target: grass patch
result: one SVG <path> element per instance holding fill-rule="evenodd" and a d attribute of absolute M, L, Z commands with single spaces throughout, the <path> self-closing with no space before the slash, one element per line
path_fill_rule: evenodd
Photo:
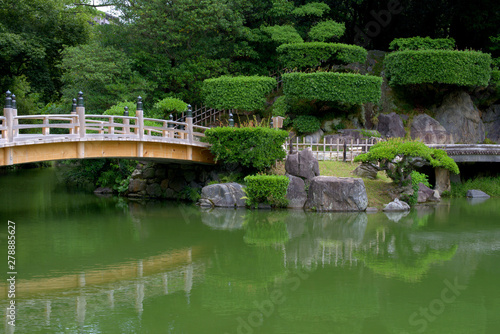
<path fill-rule="evenodd" d="M 364 178 L 363 180 L 366 188 L 368 199 L 368 205 L 371 207 L 375 207 L 380 209 L 386 204 L 392 201 L 389 191 L 394 187 L 392 180 L 383 172 L 379 172 L 376 180 L 372 180 Z M 358 163 L 354 163 L 334 161 L 319 161 L 320 175 L 328 176 L 347 177 L 355 177 L 352 173 L 359 164 Z"/>
<path fill-rule="evenodd" d="M 467 190 L 475 189 L 480 190 L 486 193 L 492 197 L 500 197 L 500 176 L 495 177 L 482 177 L 474 179 L 470 179 L 463 183 L 451 183 L 451 197 L 457 197 L 455 198 L 466 197 Z"/>

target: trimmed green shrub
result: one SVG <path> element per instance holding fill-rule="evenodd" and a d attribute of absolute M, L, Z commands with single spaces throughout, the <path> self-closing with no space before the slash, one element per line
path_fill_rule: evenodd
<path fill-rule="evenodd" d="M 293 120 L 293 126 L 295 130 L 296 130 L 298 134 L 312 133 L 317 131 L 320 129 L 321 123 L 318 118 L 314 116 L 306 115 L 302 115 L 297 117 Z"/>
<path fill-rule="evenodd" d="M 316 16 L 320 17 L 324 14 L 329 12 L 330 8 L 327 4 L 318 2 L 313 2 L 306 4 L 297 8 L 292 11 L 292 15 L 293 14 L 297 16 Z"/>
<path fill-rule="evenodd" d="M 288 200 L 286 196 L 289 183 L 288 177 L 281 175 L 250 175 L 244 178 L 246 185 L 245 191 L 247 195 L 247 204 L 251 206 L 256 206 L 260 203 L 268 204 L 274 207 L 286 207 L 288 204 Z"/>
<path fill-rule="evenodd" d="M 289 73 L 283 74 L 283 80 L 284 94 L 289 97 L 304 99 L 327 101 L 336 101 L 355 104 L 359 103 L 372 102 L 376 103 L 380 100 L 381 92 L 382 78 L 373 76 L 347 73 L 317 72 L 318 73 L 302 73 Z"/>
<path fill-rule="evenodd" d="M 272 26 L 262 27 L 261 26 L 261 30 L 270 35 L 271 39 L 276 42 L 280 44 L 287 43 L 302 43 L 303 39 L 302 38 L 293 26 L 289 25 L 282 25 L 284 26 L 277 25 Z"/>
<path fill-rule="evenodd" d="M 498 86 L 500 82 L 500 70 L 492 70 L 490 82 L 490 84 L 493 84 Z"/>
<path fill-rule="evenodd" d="M 385 170 L 387 174 L 392 180 L 401 184 L 406 180 L 414 168 L 411 163 L 411 159 L 416 158 L 422 158 L 426 160 L 434 167 L 439 167 L 447 169 L 453 173 L 458 174 L 459 170 L 454 160 L 447 155 L 446 151 L 438 149 L 431 149 L 422 142 L 410 140 L 407 141 L 400 138 L 394 138 L 386 141 L 379 142 L 373 146 L 368 152 L 358 156 L 353 160 L 356 162 L 370 162 L 375 163 L 380 162 L 380 166 Z M 389 168 L 389 163 L 395 166 L 395 168 Z"/>
<path fill-rule="evenodd" d="M 179 99 L 171 97 L 168 97 L 164 99 L 157 102 L 153 107 L 154 111 L 155 117 L 160 118 L 167 119 L 170 113 L 179 113 L 186 112 L 188 108 L 188 104 L 185 102 Z"/>
<path fill-rule="evenodd" d="M 447 38 L 433 39 L 429 37 L 418 37 L 406 38 L 402 38 L 394 39 L 390 44 L 388 49 L 395 51 L 418 50 L 432 50 L 430 49 L 439 50 L 453 50 L 455 47 L 455 40 L 452 38 Z"/>
<path fill-rule="evenodd" d="M 335 61 L 346 64 L 356 62 L 365 63 L 367 56 L 367 50 L 359 46 L 336 43 L 310 42 L 308 43 L 302 43 L 286 44 L 280 45 L 277 49 L 280 60 L 286 68 L 305 68 L 316 67 L 329 62 L 335 62 Z"/>
<path fill-rule="evenodd" d="M 332 20 L 327 20 L 318 23 L 311 28 L 308 35 L 312 39 L 316 41 L 324 42 L 330 39 L 338 38 L 344 35 L 345 31 L 345 24 L 336 22 Z"/>
<path fill-rule="evenodd" d="M 287 131 L 261 127 L 249 128 L 220 127 L 218 128 L 212 128 L 205 131 L 206 139 L 212 145 L 210 148 L 217 161 L 225 163 L 237 163 L 243 166 L 260 170 L 272 167 L 276 160 L 286 158 L 286 153 L 282 146 L 289 136 Z"/>
<path fill-rule="evenodd" d="M 411 180 L 411 185 L 413 190 L 413 194 L 412 195 L 408 200 L 408 204 L 411 206 L 416 205 L 418 201 L 418 197 L 419 183 L 423 183 L 427 187 L 431 188 L 431 186 L 428 180 L 428 176 L 425 174 L 416 171 L 412 171 L 410 174 Z"/>
<path fill-rule="evenodd" d="M 490 79 L 491 73 L 491 56 L 482 52 L 472 51 L 427 50 L 420 50 L 416 51 L 400 51 L 391 53 L 385 57 L 386 74 L 391 86 L 415 84 L 432 83 L 450 84 L 462 86 L 487 86 Z"/>
<path fill-rule="evenodd" d="M 285 96 L 279 96 L 273 104 L 272 108 L 272 116 L 280 116 L 285 117 L 286 114 L 290 111 L 290 107 Z"/>
<path fill-rule="evenodd" d="M 262 109 L 266 102 L 265 97 L 272 89 L 276 87 L 277 83 L 274 78 L 259 76 L 239 76 L 237 77 L 223 76 L 221 77 L 204 80 L 202 90 L 206 105 L 212 108 L 219 109 L 234 109 L 252 111 Z"/>

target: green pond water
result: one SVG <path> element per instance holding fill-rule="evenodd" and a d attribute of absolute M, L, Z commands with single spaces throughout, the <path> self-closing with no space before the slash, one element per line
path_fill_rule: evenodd
<path fill-rule="evenodd" d="M 500 333 L 500 199 L 492 199 L 482 202 L 455 200 L 416 209 L 406 215 L 351 213 L 305 213 L 301 211 L 202 210 L 194 206 L 177 203 L 154 202 L 142 203 L 69 192 L 57 185 L 54 170 L 48 169 L 12 172 L 0 175 L 0 242 L 2 251 L 0 292 L 3 323 L 0 332 L 11 333 Z M 7 254 L 8 220 L 15 222 L 16 251 L 15 300 L 16 311 L 15 328 L 8 324 L 9 288 Z"/>

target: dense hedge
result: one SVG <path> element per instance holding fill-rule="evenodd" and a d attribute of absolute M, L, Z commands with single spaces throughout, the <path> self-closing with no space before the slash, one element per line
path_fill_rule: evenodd
<path fill-rule="evenodd" d="M 453 50 L 455 47 L 455 39 L 451 38 L 432 39 L 429 37 L 414 37 L 410 38 L 402 38 L 394 39 L 390 44 L 389 49 L 395 51 L 418 50 L 428 50 L 433 49 L 438 50 Z"/>
<path fill-rule="evenodd" d="M 309 115 L 301 115 L 296 117 L 293 121 L 293 126 L 295 130 L 296 130 L 298 134 L 310 133 L 314 133 L 320 129 L 321 123 L 317 117 Z"/>
<path fill-rule="evenodd" d="M 462 86 L 487 86 L 490 79 L 491 73 L 491 56 L 482 52 L 472 51 L 427 50 L 421 50 L 417 51 L 400 51 L 391 53 L 385 57 L 386 74 L 391 86 L 428 83 L 435 83 L 450 84 Z"/>
<path fill-rule="evenodd" d="M 357 62 L 364 63 L 367 57 L 367 50 L 359 46 L 336 43 L 312 42 L 307 43 L 293 43 L 280 45 L 277 49 L 280 60 L 286 68 L 303 68 L 316 67 L 328 62 L 337 61 L 345 64 Z"/>
<path fill-rule="evenodd" d="M 245 177 L 246 188 L 245 190 L 247 197 L 246 204 L 255 206 L 261 203 L 268 204 L 274 207 L 285 207 L 289 204 L 286 196 L 289 183 L 288 177 L 281 175 L 250 175 Z"/>
<path fill-rule="evenodd" d="M 260 127 L 250 128 L 218 127 L 220 128 L 212 128 L 205 131 L 207 141 L 212 145 L 210 149 L 217 161 L 221 161 L 224 163 L 237 163 L 246 167 L 262 170 L 273 166 L 277 159 L 285 159 L 286 153 L 282 147 L 288 136 L 288 131 Z"/>
<path fill-rule="evenodd" d="M 277 83 L 274 78 L 258 76 L 239 76 L 235 77 L 225 76 L 204 80 L 202 90 L 206 105 L 216 109 L 235 109 L 249 111 L 260 110 L 266 102 L 265 98 L 266 94 L 276 87 Z"/>
<path fill-rule="evenodd" d="M 379 102 L 381 95 L 381 90 L 382 78 L 379 77 L 347 73 L 319 72 L 315 73 L 302 73 L 291 73 L 283 74 L 283 78 L 284 94 L 289 97 L 303 99 L 327 101 L 338 101 L 348 103 L 352 103 Z"/>

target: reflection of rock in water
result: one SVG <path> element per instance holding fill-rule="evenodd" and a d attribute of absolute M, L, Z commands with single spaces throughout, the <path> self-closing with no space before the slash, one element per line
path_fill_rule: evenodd
<path fill-rule="evenodd" d="M 294 213 L 289 216 L 285 219 L 291 240 L 287 243 L 285 248 L 287 265 L 294 266 L 304 266 L 309 268 L 315 265 L 338 265 L 349 261 L 356 260 L 351 256 L 353 250 L 362 242 L 368 220 L 366 213 L 301 213 Z"/>
<path fill-rule="evenodd" d="M 409 211 L 398 211 L 394 212 L 386 211 L 388 212 L 384 212 L 388 219 L 394 222 L 398 222 L 403 218 L 409 215 Z"/>
<path fill-rule="evenodd" d="M 483 203 L 489 199 L 487 198 L 481 197 L 483 198 L 467 198 L 467 203 L 471 205 L 475 205 Z"/>
<path fill-rule="evenodd" d="M 243 226 L 245 215 L 245 209 L 238 210 L 232 209 L 217 208 L 210 210 L 201 212 L 202 223 L 214 229 L 221 230 L 230 230 L 241 229 Z"/>

